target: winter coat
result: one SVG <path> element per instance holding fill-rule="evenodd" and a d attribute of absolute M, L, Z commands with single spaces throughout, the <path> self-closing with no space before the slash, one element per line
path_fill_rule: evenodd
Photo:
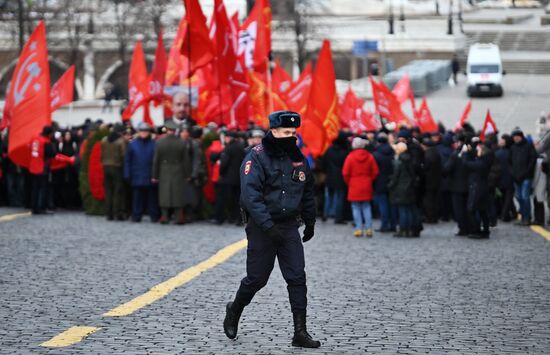
<path fill-rule="evenodd" d="M 245 156 L 245 150 L 243 144 L 237 140 L 233 140 L 225 147 L 221 154 L 220 161 L 220 177 L 219 182 L 220 184 L 235 185 L 239 186 L 240 182 L 240 167 L 243 160 Z"/>
<path fill-rule="evenodd" d="M 373 183 L 379 172 L 379 169 L 375 159 L 366 149 L 354 149 L 345 160 L 342 170 L 343 179 L 348 186 L 348 200 L 352 202 L 367 201 L 372 200 L 373 194 Z"/>
<path fill-rule="evenodd" d="M 101 162 L 103 166 L 107 166 L 118 167 L 122 168 L 124 162 L 124 158 L 126 150 L 126 143 L 123 138 L 117 133 L 113 133 L 103 139 L 101 143 Z"/>
<path fill-rule="evenodd" d="M 411 156 L 408 152 L 404 152 L 393 162 L 394 164 L 393 172 L 388 185 L 390 201 L 391 204 L 396 205 L 407 205 L 414 204 L 416 200 L 416 195 L 415 182 L 416 178 Z"/>
<path fill-rule="evenodd" d="M 500 175 L 497 183 L 497 187 L 501 189 L 505 190 L 513 188 L 513 178 L 511 172 L 509 163 L 510 157 L 510 149 L 502 147 L 496 150 L 495 155 L 495 164 L 500 164 Z"/>
<path fill-rule="evenodd" d="M 151 186 L 152 168 L 155 149 L 155 142 L 152 138 L 144 139 L 138 138 L 129 143 L 124 160 L 124 178 L 130 181 L 131 186 L 145 186 L 143 187 Z"/>
<path fill-rule="evenodd" d="M 379 173 L 374 182 L 374 193 L 388 193 L 388 184 L 392 174 L 393 170 L 394 151 L 389 144 L 384 143 L 377 146 L 373 155 L 377 163 L 379 169 Z"/>
<path fill-rule="evenodd" d="M 491 168 L 494 158 L 494 154 L 490 151 L 489 151 L 480 157 L 474 157 L 475 152 L 470 152 L 463 155 L 461 160 L 465 168 L 468 172 L 468 194 L 467 209 L 470 211 L 481 210 L 485 210 L 488 208 L 489 194 L 489 185 L 488 181 Z"/>
<path fill-rule="evenodd" d="M 325 186 L 332 189 L 342 190 L 346 188 L 346 184 L 342 175 L 342 169 L 345 161 L 350 151 L 342 142 L 335 141 L 327 150 L 323 157 L 322 161 L 323 169 L 326 175 Z"/>
<path fill-rule="evenodd" d="M 526 139 L 523 139 L 520 143 L 511 145 L 510 163 L 511 167 L 510 166 L 512 176 L 515 182 L 519 183 L 527 179 L 533 179 L 534 175 L 534 170 L 536 162 L 536 152 L 532 144 L 528 143 Z"/>
<path fill-rule="evenodd" d="M 442 173 L 442 168 L 441 157 L 436 147 L 430 147 L 425 151 L 424 160 L 424 168 L 423 170 L 425 175 L 424 184 L 426 191 L 439 191 L 441 183 Z"/>
<path fill-rule="evenodd" d="M 468 192 L 468 170 L 465 168 L 457 150 L 450 157 L 444 166 L 444 173 L 448 174 L 450 181 L 449 190 L 454 193 L 464 193 Z"/>
<path fill-rule="evenodd" d="M 441 183 L 440 187 L 441 191 L 450 191 L 450 186 L 451 180 L 449 176 L 445 171 L 444 167 L 450 158 L 453 152 L 452 144 L 453 142 L 453 138 L 451 134 L 445 134 L 441 143 L 437 145 L 437 149 L 439 153 L 441 158 L 442 170 L 442 176 Z"/>
<path fill-rule="evenodd" d="M 159 180 L 159 206 L 163 208 L 183 208 L 187 203 L 185 196 L 185 182 L 191 177 L 192 167 L 192 163 L 190 160 L 190 155 L 187 144 L 177 136 L 169 134 L 157 141 L 153 161 L 153 178 Z"/>

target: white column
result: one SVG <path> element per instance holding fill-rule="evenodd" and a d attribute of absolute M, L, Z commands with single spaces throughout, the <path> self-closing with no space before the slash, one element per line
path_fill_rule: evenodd
<path fill-rule="evenodd" d="M 83 62 L 84 70 L 84 76 L 83 80 L 84 84 L 84 91 L 83 100 L 95 100 L 95 77 L 94 56 L 93 41 L 90 39 L 85 45 L 85 50 Z"/>

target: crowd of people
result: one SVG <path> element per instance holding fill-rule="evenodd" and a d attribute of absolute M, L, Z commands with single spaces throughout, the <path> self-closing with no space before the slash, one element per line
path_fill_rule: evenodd
<path fill-rule="evenodd" d="M 499 219 L 503 222 L 516 221 L 518 225 L 544 224 L 544 203 L 548 203 L 546 176 L 550 154 L 550 134 L 546 133 L 536 141 L 516 127 L 510 134 L 489 133 L 482 138 L 467 122 L 459 132 L 447 131 L 442 125 L 438 132 L 422 133 L 416 128 L 383 129 L 355 134 L 343 129 L 323 155 L 314 159 L 299 139 L 299 146 L 314 172 L 318 216 L 324 221 L 330 218 L 337 224 L 346 224 L 352 219 L 354 227 L 353 235 L 371 237 L 376 233 L 391 233 L 397 237 L 419 237 L 425 225 L 454 220 L 457 224 L 457 235 L 486 239 Z M 107 124 L 89 119 L 80 127 L 62 129 L 55 124 L 44 128 L 41 135 L 44 149 L 40 150 L 45 163 L 31 172 L 12 163 L 7 156 L 7 131 L 2 133 L 0 144 L 2 148 L 0 204 L 4 205 L 30 208 L 34 214 L 50 214 L 56 209 L 82 209 L 82 203 L 79 179 L 80 162 L 90 137 L 100 129 L 109 133 L 100 141 L 105 213 L 107 220 L 128 220 L 140 222 L 145 214 L 153 222 L 182 224 L 205 219 L 216 224 L 230 223 L 241 225 L 239 206 L 241 164 L 248 150 L 261 143 L 266 131 L 252 125 L 247 132 L 231 130 L 211 124 L 201 129 L 190 116 L 190 107 L 187 95 L 175 94 L 173 102 L 174 116 L 157 129 L 142 122 L 135 129 L 129 124 Z M 54 170 L 48 162 L 59 154 L 73 158 L 75 162 Z M 373 218 L 380 218 L 378 229 L 373 228 Z"/>

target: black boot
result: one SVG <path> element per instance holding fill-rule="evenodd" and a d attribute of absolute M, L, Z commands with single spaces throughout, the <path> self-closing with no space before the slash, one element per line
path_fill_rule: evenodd
<path fill-rule="evenodd" d="M 300 312 L 293 312 L 294 326 L 294 336 L 292 340 L 292 346 L 298 347 L 309 348 L 317 348 L 321 345 L 319 341 L 313 340 L 306 330 L 306 311 Z"/>
<path fill-rule="evenodd" d="M 229 302 L 226 306 L 226 316 L 223 323 L 224 331 L 227 337 L 231 339 L 235 339 L 237 335 L 238 327 L 239 320 L 243 310 L 243 307 L 237 305 L 233 302 Z"/>

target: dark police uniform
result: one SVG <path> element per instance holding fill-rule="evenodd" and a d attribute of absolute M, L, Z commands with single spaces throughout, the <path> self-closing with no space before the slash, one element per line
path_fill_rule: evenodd
<path fill-rule="evenodd" d="M 247 276 L 242 280 L 234 302 L 228 304 L 228 314 L 224 323 L 224 328 L 228 337 L 235 338 L 238 319 L 243 308 L 249 304 L 256 293 L 266 285 L 277 257 L 283 277 L 286 281 L 292 311 L 294 316 L 295 330 L 293 346 L 318 347 L 320 342 L 313 341 L 305 329 L 305 318 L 307 303 L 304 252 L 298 228 L 303 221 L 306 226 L 303 242 L 312 238 L 315 219 L 314 179 L 307 161 L 295 144 L 288 149 L 283 149 L 270 132 L 262 140 L 262 144 L 251 149 L 246 156 L 240 168 L 241 187 L 241 205 L 247 219 L 246 232 L 248 241 L 247 258 Z M 276 112 L 270 115 L 270 127 L 298 127 L 300 123 L 299 114 L 286 112 Z M 272 116 L 277 114 L 283 115 L 283 119 Z M 297 333 L 303 331 L 301 336 L 309 338 L 304 340 Z"/>

